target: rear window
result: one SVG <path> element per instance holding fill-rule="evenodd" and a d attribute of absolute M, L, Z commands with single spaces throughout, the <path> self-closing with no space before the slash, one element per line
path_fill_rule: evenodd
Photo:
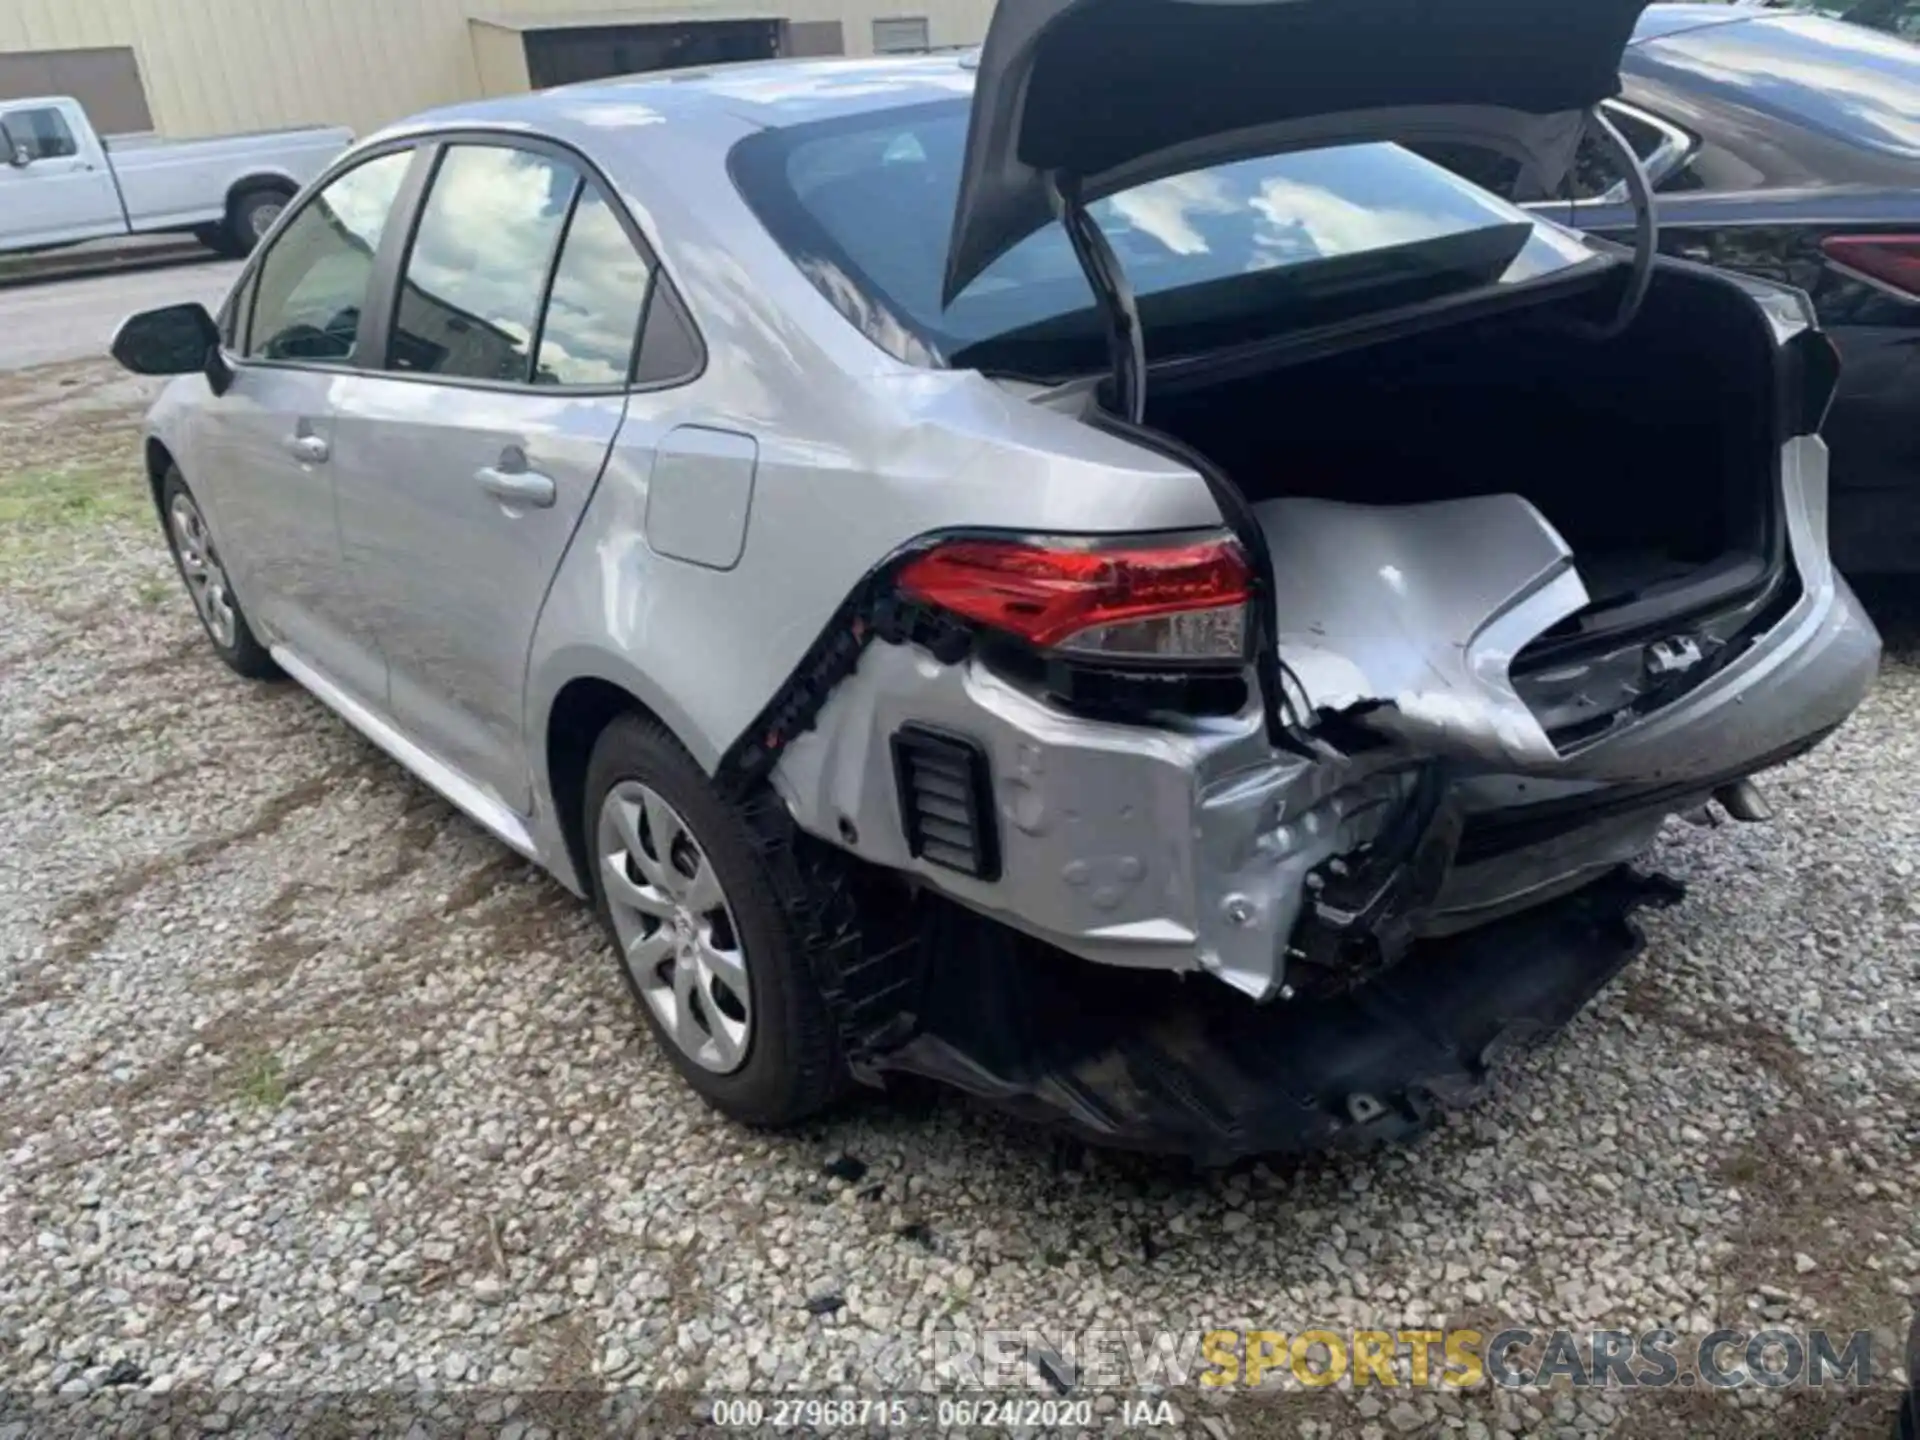
<path fill-rule="evenodd" d="M 1182 174 L 1117 195 L 1091 207 L 1139 297 L 1150 346 L 1158 355 L 1230 342 L 1253 318 L 1269 328 L 1277 316 L 1303 324 L 1327 323 L 1447 293 L 1537 278 L 1593 258 L 1584 244 L 1397 145 L 1373 142 L 1267 157 Z M 1044 375 L 1097 364 L 1103 342 L 1090 290 L 1061 227 L 1050 225 L 1014 247 L 944 309 L 939 301 L 968 122 L 968 104 L 958 100 L 765 131 L 736 146 L 730 168 L 748 204 L 815 285 L 882 348 L 911 364 L 976 365 Z"/>

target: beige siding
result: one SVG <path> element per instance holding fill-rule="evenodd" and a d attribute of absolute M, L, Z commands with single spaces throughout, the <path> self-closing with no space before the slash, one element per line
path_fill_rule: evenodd
<path fill-rule="evenodd" d="M 470 22 L 472 49 L 475 57 L 481 94 L 488 97 L 524 93 L 530 86 L 523 36 L 520 32 L 476 19 Z"/>
<path fill-rule="evenodd" d="M 416 110 L 515 88 L 515 64 L 524 77 L 524 58 L 513 56 L 507 29 L 469 21 L 510 16 L 519 24 L 544 15 L 573 22 L 588 14 L 607 23 L 703 18 L 784 18 L 797 21 L 839 20 L 848 54 L 871 54 L 873 19 L 925 14 L 935 45 L 970 43 L 982 35 L 993 0 L 688 0 L 594 4 L 592 0 L 184 0 L 0 0 L 0 52 L 126 45 L 137 54 L 156 128 L 164 135 L 183 137 L 312 123 L 345 124 L 362 134 Z"/>

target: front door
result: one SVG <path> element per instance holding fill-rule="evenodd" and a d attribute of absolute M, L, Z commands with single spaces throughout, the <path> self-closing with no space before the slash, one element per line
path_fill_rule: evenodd
<path fill-rule="evenodd" d="M 126 227 L 113 175 L 104 152 L 75 105 L 40 103 L 0 107 L 0 115 L 17 153 L 0 157 L 0 250 L 71 243 L 124 232 Z"/>
<path fill-rule="evenodd" d="M 360 358 L 362 325 L 379 245 L 414 153 L 404 149 L 376 157 L 334 179 L 305 204 L 249 273 L 236 308 L 229 348 L 235 353 L 234 382 L 226 394 L 204 409 L 195 474 L 187 476 L 203 505 L 242 604 L 266 640 L 284 644 L 363 701 L 384 702 L 386 673 L 375 637 L 352 629 L 342 603 L 345 583 L 334 500 L 333 446 L 337 395 Z"/>
<path fill-rule="evenodd" d="M 358 627 L 379 636 L 389 665 L 389 711 L 408 736 L 518 815 L 532 808 L 523 709 L 528 651 L 546 592 L 600 475 L 625 411 L 631 357 L 650 272 L 613 208 L 566 157 L 535 147 L 504 143 L 450 143 L 442 151 L 401 276 L 384 368 L 346 380 L 337 392 L 333 461 L 343 542 Z"/>

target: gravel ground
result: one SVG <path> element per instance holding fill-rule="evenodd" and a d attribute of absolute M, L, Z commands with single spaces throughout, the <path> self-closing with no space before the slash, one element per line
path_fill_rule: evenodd
<path fill-rule="evenodd" d="M 1197 1174 L 1166 1163 L 1074 1150 L 949 1097 L 869 1100 L 793 1135 L 750 1134 L 705 1111 L 647 1044 L 588 910 L 484 836 L 293 686 L 248 686 L 221 668 L 203 644 L 139 487 L 132 426 L 142 389 L 91 363 L 0 381 L 0 1128 L 0 1391 L 50 1396 L 214 1393 L 225 1426 L 240 1395 L 485 1390 L 499 1419 L 510 1391 L 625 1386 L 718 1391 L 931 1381 L 886 1370 L 886 1344 L 1005 1325 L 1064 1337 L 1091 1325 L 1159 1329 L 1454 1324 L 1765 1329 L 1770 1324 L 1876 1330 L 1884 1369 L 1920 1281 L 1920 900 L 1920 606 L 1888 596 L 1889 656 L 1877 694 L 1835 741 L 1771 779 L 1773 825 L 1670 828 L 1657 860 L 1693 888 L 1688 904 L 1647 918 L 1650 949 L 1551 1049 L 1512 1066 L 1489 1101 L 1416 1146 L 1381 1154 Z M 1178 1395 L 1182 1414 L 1211 1434 L 1888 1434 L 1892 1393 L 1695 1395 L 1301 1392 Z"/>

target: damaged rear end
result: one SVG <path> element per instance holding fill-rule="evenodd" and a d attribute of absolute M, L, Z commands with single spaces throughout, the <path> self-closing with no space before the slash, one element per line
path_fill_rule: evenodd
<path fill-rule="evenodd" d="M 1878 638 L 1826 558 L 1824 416 L 1836 360 L 1799 295 L 1660 258 L 1632 155 L 1600 118 L 1639 0 L 1546 9 L 1519 1 L 1204 4 L 1178 0 L 1055 0 L 998 12 L 980 61 L 944 287 L 948 302 L 1013 285 L 1027 237 L 1057 223 L 1096 302 L 949 347 L 948 361 L 999 376 L 1012 403 L 1071 418 L 1192 470 L 1219 505 L 1218 529 L 1120 536 L 1090 496 L 1088 534 L 946 533 L 922 537 L 874 575 L 733 763 L 767 772 L 800 826 L 893 878 L 866 934 L 827 946 L 822 973 L 856 1072 L 916 1071 L 1114 1143 L 1180 1149 L 1208 1158 L 1400 1135 L 1480 1087 L 1500 1053 L 1560 1028 L 1639 948 L 1633 911 L 1678 898 L 1677 886 L 1630 869 L 1667 817 L 1717 797 L 1740 819 L 1762 813 L 1748 777 L 1809 748 L 1846 718 L 1872 681 Z M 1585 133 L 1617 150 L 1642 216 L 1633 249 L 1583 241 L 1466 185 L 1429 159 L 1474 146 L 1504 157 L 1522 189 L 1554 190 Z M 1233 250 L 1240 211 L 1298 227 L 1304 262 L 1251 248 L 1189 286 L 1140 284 L 1114 238 L 1131 224 L 1185 255 Z M 1394 32 L 1393 59 L 1343 64 L 1368 29 Z M 1090 92 L 1135 96 L 1124 117 L 1074 101 Z"/>

